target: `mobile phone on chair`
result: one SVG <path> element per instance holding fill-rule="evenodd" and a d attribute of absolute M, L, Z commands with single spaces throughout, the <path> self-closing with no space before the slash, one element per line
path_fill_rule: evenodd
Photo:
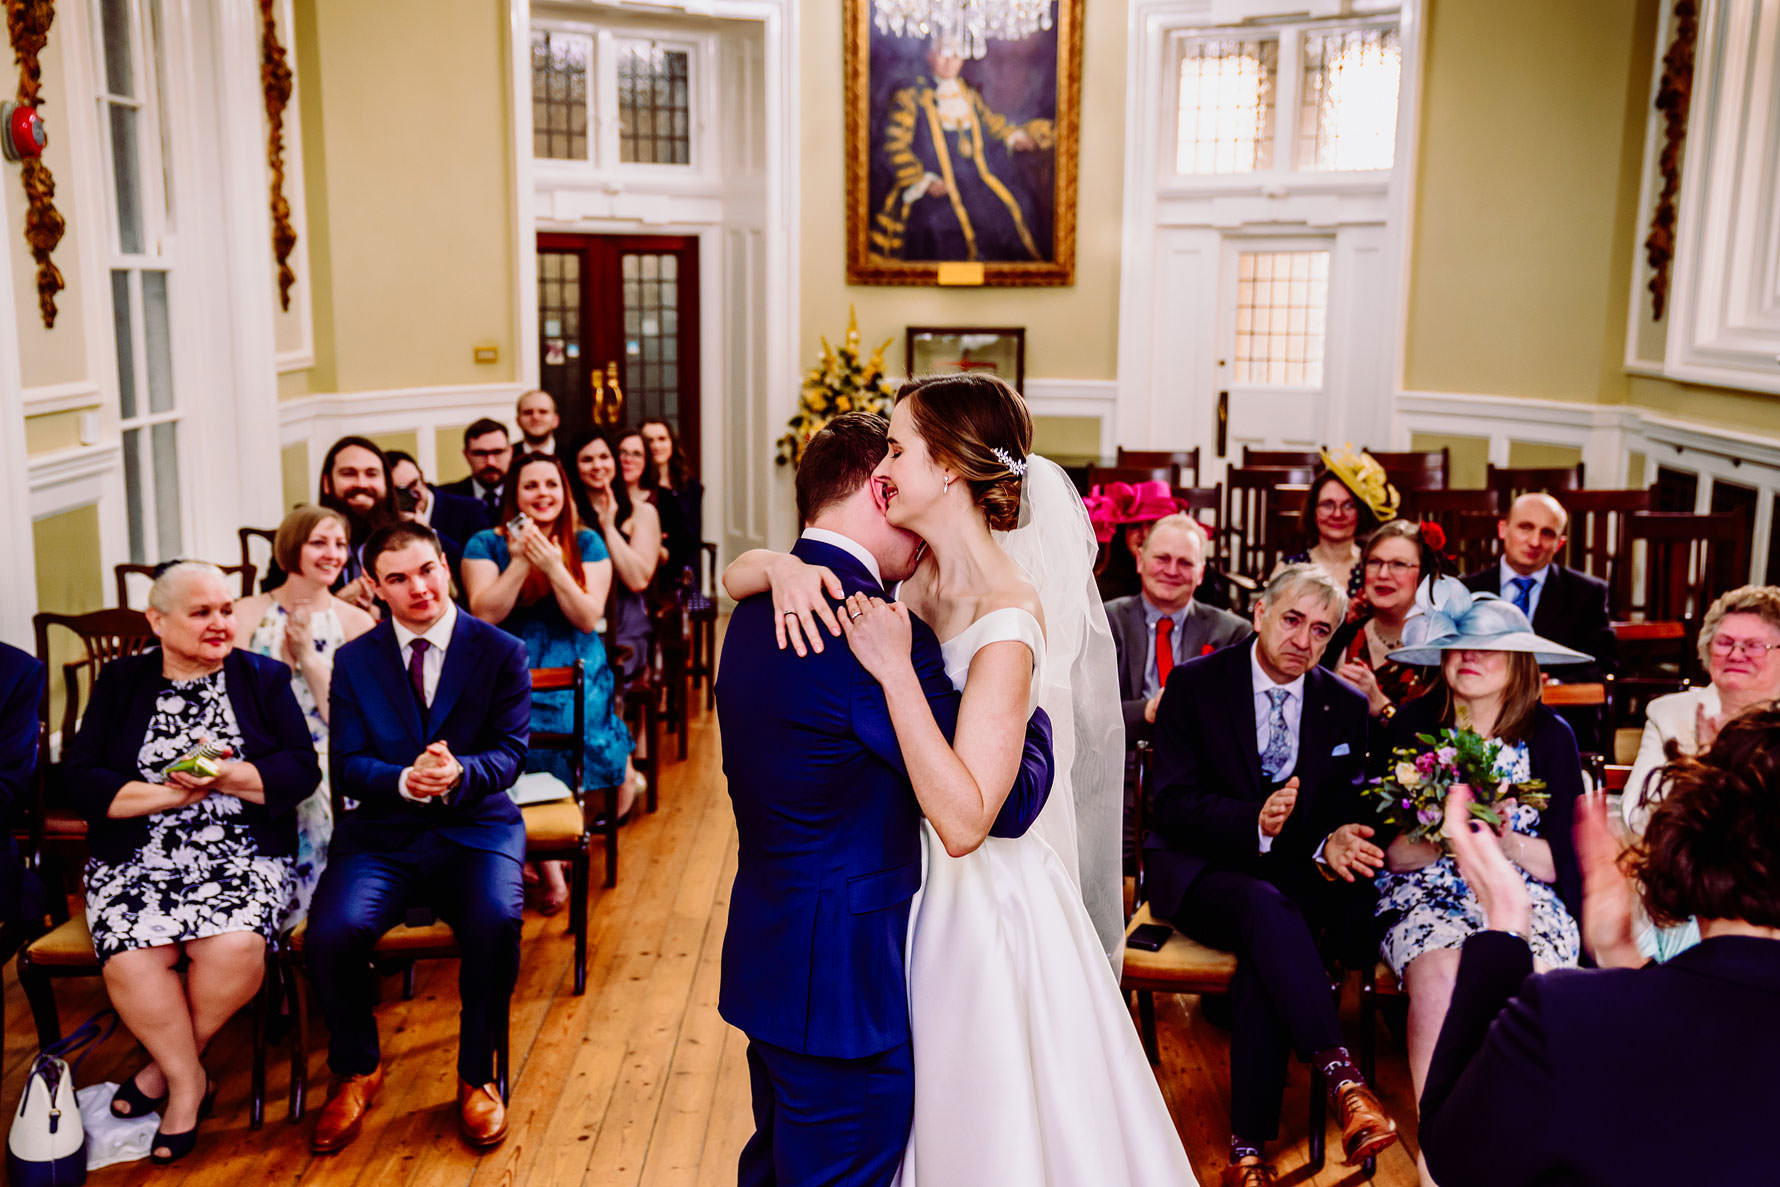
<path fill-rule="evenodd" d="M 1141 925 L 1133 929 L 1127 939 L 1127 946 L 1150 952 L 1160 951 L 1174 930 L 1167 925 L 1150 923 Z"/>

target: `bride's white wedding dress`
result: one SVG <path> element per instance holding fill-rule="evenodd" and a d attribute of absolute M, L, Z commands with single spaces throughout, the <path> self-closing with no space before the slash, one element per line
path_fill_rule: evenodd
<path fill-rule="evenodd" d="M 1047 837 L 1070 849 L 1077 833 L 1070 764 L 1060 755 L 1054 790 L 1032 831 L 1018 839 L 989 837 L 975 853 L 952 859 L 930 825 L 924 825 L 924 882 L 912 912 L 907 966 L 916 1088 L 914 1124 L 899 1179 L 901 1187 L 983 1187 L 988 1184 L 1065 1187 L 1194 1184 L 1191 1167 L 1140 1043 L 1077 881 L 1077 855 L 1063 858 Z M 941 646 L 949 677 L 962 691 L 975 652 L 996 641 L 1017 640 L 1031 648 L 1035 663 L 1031 706 L 1039 703 L 1048 648 L 1038 621 L 1023 608 L 993 610 Z"/>

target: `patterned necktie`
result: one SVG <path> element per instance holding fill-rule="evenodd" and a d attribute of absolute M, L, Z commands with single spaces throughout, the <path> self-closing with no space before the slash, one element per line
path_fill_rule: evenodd
<path fill-rule="evenodd" d="M 1263 774 L 1271 781 L 1277 781 L 1284 775 L 1292 748 L 1288 722 L 1285 716 L 1285 705 L 1291 693 L 1283 688 L 1274 688 L 1267 691 L 1270 704 L 1268 719 L 1269 734 L 1267 744 L 1260 757 Z"/>
<path fill-rule="evenodd" d="M 412 690 L 418 705 L 424 710 L 428 706 L 425 691 L 424 656 L 429 647 L 428 641 L 424 638 L 417 638 L 412 641 L 408 674 Z"/>
<path fill-rule="evenodd" d="M 1174 623 L 1171 617 L 1165 615 L 1157 621 L 1155 649 L 1158 694 L 1164 690 L 1169 676 L 1174 665 L 1174 655 L 1171 639 Z"/>
<path fill-rule="evenodd" d="M 1532 612 L 1530 601 L 1531 592 L 1537 583 L 1534 578 L 1521 576 L 1517 576 L 1510 581 L 1516 588 L 1511 602 L 1530 619 Z"/>

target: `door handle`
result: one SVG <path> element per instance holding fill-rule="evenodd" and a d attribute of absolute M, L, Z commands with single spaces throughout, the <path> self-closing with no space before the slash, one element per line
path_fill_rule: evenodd
<path fill-rule="evenodd" d="M 592 374 L 592 416 L 595 427 L 614 427 L 622 423 L 623 413 L 626 397 L 619 384 L 617 361 L 609 361 L 603 372 L 596 368 Z"/>
<path fill-rule="evenodd" d="M 1227 452 L 1227 440 L 1229 421 L 1229 390 L 1218 391 L 1215 419 L 1215 434 L 1216 456 L 1221 459 L 1225 457 Z"/>

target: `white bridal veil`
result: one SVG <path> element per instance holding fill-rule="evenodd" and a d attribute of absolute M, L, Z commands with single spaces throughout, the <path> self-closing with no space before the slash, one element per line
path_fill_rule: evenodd
<path fill-rule="evenodd" d="M 1122 962 L 1124 931 L 1122 892 L 1122 838 L 1125 741 L 1115 653 L 1108 621 L 1092 574 L 1097 547 L 1083 502 L 1063 469 L 1036 453 L 1027 458 L 1016 529 L 996 535 L 1005 552 L 1021 565 L 1038 592 L 1045 619 L 1046 651 L 1039 702 L 1052 721 L 1056 779 L 1051 801 L 1034 827 L 1075 872 L 1086 909 L 1116 973 Z"/>

